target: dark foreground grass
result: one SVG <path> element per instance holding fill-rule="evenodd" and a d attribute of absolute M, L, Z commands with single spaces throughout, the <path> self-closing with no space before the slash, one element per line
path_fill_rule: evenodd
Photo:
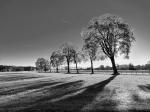
<path fill-rule="evenodd" d="M 67 93 L 65 89 L 64 94 L 63 93 L 58 95 L 53 96 L 53 98 L 56 97 L 56 98 L 62 96 L 69 94 L 74 93 L 78 91 L 83 90 L 83 91 L 75 95 L 68 97 L 64 99 L 53 102 L 51 102 L 50 98 L 46 98 L 43 102 L 43 100 L 37 102 L 34 105 L 20 111 L 26 112 L 30 112 L 34 111 L 41 112 L 67 112 L 90 111 L 98 111 L 102 110 L 113 111 L 115 106 L 116 106 L 116 102 L 110 99 L 107 99 L 109 94 L 109 92 L 107 91 L 102 92 L 105 86 L 106 85 L 112 80 L 116 77 L 114 76 L 113 76 L 108 79 L 104 81 L 98 83 L 84 88 L 78 89 L 73 89 L 71 92 L 69 88 Z M 97 108 L 90 110 L 91 108 L 83 108 L 85 107 L 93 101 L 98 94 L 102 94 L 99 96 L 102 98 L 102 102 L 99 103 L 101 108 Z M 61 85 L 55 88 L 62 88 L 60 89 L 66 88 L 66 83 L 65 85 Z M 80 82 L 76 82 L 72 85 L 76 86 L 75 85 L 79 83 Z M 108 106 L 112 108 L 107 108 Z M 71 85 L 70 83 L 69 85 Z"/>
<path fill-rule="evenodd" d="M 18 81 L 14 81 L 11 75 L 9 79 L 12 79 L 12 83 L 5 83 L 9 85 L 3 85 L 5 86 L 0 85 L 0 112 L 103 112 L 107 111 L 112 112 L 131 112 L 135 111 L 137 112 L 150 111 L 150 86 L 149 82 L 150 78 L 149 76 L 133 76 L 128 75 L 125 76 L 121 75 L 117 76 L 105 75 L 89 75 L 81 74 L 81 76 L 74 74 L 55 74 L 51 75 L 47 74 L 41 78 L 37 80 L 32 79 L 20 80 L 19 77 L 25 75 L 24 74 L 18 75 Z M 6 77 L 9 78 L 9 76 Z"/>
<path fill-rule="evenodd" d="M 31 85 L 24 85 L 24 87 L 14 88 L 10 88 L 7 90 L 0 91 L 0 95 L 10 95 L 15 94 L 21 92 L 23 92 L 27 90 L 37 89 L 41 88 L 45 86 L 48 86 L 60 83 L 58 82 L 48 82 L 44 83 L 40 83 Z"/>

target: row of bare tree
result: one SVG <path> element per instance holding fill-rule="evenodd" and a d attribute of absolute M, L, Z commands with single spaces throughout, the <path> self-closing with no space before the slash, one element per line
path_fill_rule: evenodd
<path fill-rule="evenodd" d="M 36 68 L 37 66 L 38 70 L 42 70 L 47 71 L 49 69 L 51 69 L 51 67 L 56 68 L 56 72 L 60 72 L 59 71 L 60 66 L 66 63 L 67 65 L 67 73 L 70 73 L 70 64 L 73 62 L 75 65 L 76 69 L 76 73 L 79 73 L 78 67 L 78 63 L 85 62 L 89 60 L 90 60 L 91 64 L 91 71 L 92 75 L 94 73 L 93 66 L 93 61 L 96 60 L 105 58 L 101 55 L 96 54 L 96 49 L 93 48 L 95 47 L 91 47 L 90 51 L 89 48 L 89 46 L 85 45 L 83 46 L 82 50 L 76 49 L 78 48 L 73 45 L 74 44 L 69 43 L 65 43 L 57 50 L 53 51 L 50 57 L 50 61 L 47 60 L 43 58 L 39 58 L 36 63 Z"/>
<path fill-rule="evenodd" d="M 81 32 L 81 37 L 83 37 L 84 44 L 81 51 L 78 50 L 72 45 L 68 43 L 63 44 L 60 48 L 61 49 L 52 52 L 50 59 L 50 65 L 51 65 L 56 68 L 57 72 L 60 65 L 64 64 L 64 62 L 67 63 L 67 73 L 70 73 L 70 63 L 73 62 L 77 65 L 76 66 L 77 73 L 79 73 L 78 68 L 78 62 L 90 60 L 91 64 L 91 73 L 94 73 L 93 68 L 93 61 L 96 60 L 103 60 L 107 58 L 109 58 L 111 61 L 114 75 L 118 75 L 119 74 L 115 63 L 115 57 L 119 54 L 124 54 L 125 58 L 129 58 L 130 49 L 132 44 L 135 40 L 132 29 L 123 19 L 118 16 L 110 14 L 105 14 L 98 17 L 96 17 L 92 18 L 88 24 Z M 44 69 L 46 71 L 48 61 L 42 58 L 39 58 L 36 63 L 36 67 L 40 69 L 44 67 L 41 66 L 45 66 Z M 45 63 L 40 63 L 43 61 Z"/>

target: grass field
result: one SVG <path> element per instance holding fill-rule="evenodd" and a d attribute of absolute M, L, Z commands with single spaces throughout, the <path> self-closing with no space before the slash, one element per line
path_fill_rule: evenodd
<path fill-rule="evenodd" d="M 146 75 L 120 75 L 116 76 L 99 74 L 92 74 L 94 75 L 86 74 L 73 74 L 51 73 L 34 73 L 30 72 L 26 73 L 20 72 L 15 73 L 0 73 L 0 112 L 63 112 L 63 111 L 67 112 L 74 111 L 76 112 L 80 111 L 85 112 L 93 111 L 91 112 L 98 111 L 139 111 L 150 111 L 150 76 Z"/>

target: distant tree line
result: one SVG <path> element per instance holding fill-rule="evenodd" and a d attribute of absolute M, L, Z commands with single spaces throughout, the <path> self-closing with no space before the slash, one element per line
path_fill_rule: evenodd
<path fill-rule="evenodd" d="M 36 67 L 28 66 L 12 66 L 0 65 L 0 72 L 5 72 L 18 71 L 33 71 L 37 68 Z"/>
<path fill-rule="evenodd" d="M 132 44 L 135 40 L 131 26 L 126 23 L 123 19 L 118 16 L 110 14 L 104 14 L 104 15 L 97 17 L 92 18 L 89 22 L 87 26 L 81 31 L 81 36 L 83 39 L 83 45 L 81 49 L 80 50 L 76 47 L 69 43 L 65 43 L 63 44 L 57 49 L 53 51 L 48 60 L 43 58 L 38 58 L 36 62 L 36 67 L 39 72 L 42 71 L 51 71 L 52 68 L 56 69 L 56 72 L 59 72 L 59 69 L 61 65 L 67 64 L 67 73 L 70 73 L 70 63 L 74 63 L 76 67 L 76 73 L 79 73 L 78 64 L 82 62 L 90 61 L 91 66 L 89 69 L 91 70 L 91 74 L 94 74 L 93 61 L 97 61 L 101 60 L 110 59 L 112 65 L 111 70 L 112 68 L 114 76 L 115 75 L 119 75 L 118 70 L 119 69 L 115 62 L 115 57 L 119 56 L 117 55 L 119 54 L 123 54 L 126 59 L 128 60 L 130 51 Z M 101 69 L 110 69 L 108 66 L 106 67 L 101 66 Z M 130 65 L 130 70 L 131 68 L 133 69 L 134 67 Z"/>
<path fill-rule="evenodd" d="M 128 64 L 121 65 L 117 65 L 117 69 L 120 70 L 150 70 L 150 64 L 148 60 L 148 63 L 144 65 L 133 65 L 132 63 Z M 94 69 L 96 70 L 112 70 L 112 67 L 108 66 L 101 65 L 98 67 Z M 91 68 L 86 68 L 89 69 Z"/>

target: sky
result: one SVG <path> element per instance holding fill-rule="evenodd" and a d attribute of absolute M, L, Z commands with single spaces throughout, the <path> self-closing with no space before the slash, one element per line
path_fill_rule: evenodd
<path fill-rule="evenodd" d="M 116 58 L 116 64 L 125 64 L 132 63 L 136 65 L 141 64 L 146 64 L 150 59 L 150 36 L 150 16 L 149 9 L 150 11 L 149 3 L 150 5 L 150 0 L 0 0 L 0 64 L 11 65 L 34 66 L 37 58 L 42 57 L 49 59 L 52 52 L 57 49 L 65 42 L 72 42 L 75 46 L 82 47 L 83 40 L 80 34 L 82 29 L 86 26 L 91 18 L 99 16 L 108 13 L 114 14 L 119 16 L 123 18 L 126 22 L 130 24 L 134 30 L 134 35 L 136 39 L 131 50 L 130 59 L 127 60 L 120 56 Z M 95 62 L 95 66 L 99 66 L 101 64 L 107 65 L 111 65 L 110 60 Z"/>

